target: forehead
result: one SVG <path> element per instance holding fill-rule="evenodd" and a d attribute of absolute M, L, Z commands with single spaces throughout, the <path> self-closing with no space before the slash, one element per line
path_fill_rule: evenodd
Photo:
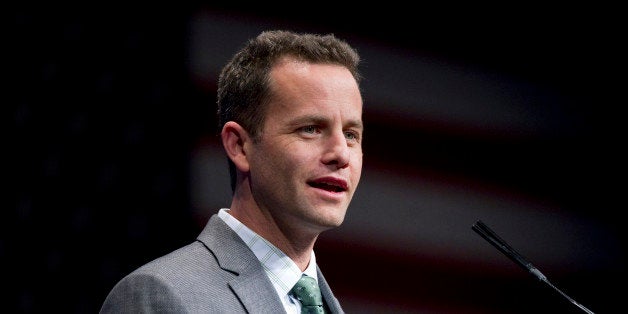
<path fill-rule="evenodd" d="M 362 100 L 357 82 L 349 70 L 341 65 L 325 63 L 311 63 L 290 58 L 284 58 L 274 66 L 270 73 L 269 87 L 270 91 L 269 104 L 270 109 L 288 111 L 296 109 L 303 110 L 308 109 L 312 110 L 324 108 L 341 110 L 349 112 L 354 111 L 361 116 Z"/>

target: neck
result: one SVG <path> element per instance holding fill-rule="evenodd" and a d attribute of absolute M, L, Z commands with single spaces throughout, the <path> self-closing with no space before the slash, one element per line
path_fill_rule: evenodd
<path fill-rule="evenodd" d="M 295 263 L 303 272 L 309 264 L 314 246 L 319 233 L 313 232 L 309 232 L 301 226 L 296 226 L 282 221 L 273 216 L 271 212 L 259 206 L 255 201 L 248 189 L 236 188 L 230 208 L 229 213 L 243 224 L 274 245 L 295 262 Z"/>

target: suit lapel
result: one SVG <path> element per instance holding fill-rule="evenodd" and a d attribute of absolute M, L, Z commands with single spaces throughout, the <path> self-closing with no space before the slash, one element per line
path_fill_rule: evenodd
<path fill-rule="evenodd" d="M 258 260 L 253 253 L 240 238 L 237 234 L 230 229 L 217 215 L 213 215 L 197 239 L 205 244 L 205 245 L 215 256 L 221 268 L 234 275 L 228 283 L 232 290 L 237 296 L 249 313 L 281 313 L 285 311 L 281 302 L 275 290 Z"/>
<path fill-rule="evenodd" d="M 197 239 L 203 243 L 215 256 L 221 268 L 233 276 L 228 283 L 234 293 L 249 313 L 285 313 L 284 308 L 275 290 L 260 263 L 253 253 L 233 230 L 226 225 L 217 215 L 213 215 Z M 332 313 L 344 313 L 340 305 L 319 268 L 317 267 L 318 280 L 322 296 Z"/>
<path fill-rule="evenodd" d="M 266 313 L 285 313 L 283 305 L 279 299 L 276 291 L 268 279 L 264 271 L 260 269 L 259 271 L 243 273 L 229 283 L 230 286 L 234 292 L 239 298 L 249 312 Z"/>
<path fill-rule="evenodd" d="M 343 309 L 342 309 L 338 300 L 334 295 L 331 289 L 318 266 L 317 265 L 317 270 L 318 282 L 324 301 L 330 310 L 331 313 L 344 313 Z"/>

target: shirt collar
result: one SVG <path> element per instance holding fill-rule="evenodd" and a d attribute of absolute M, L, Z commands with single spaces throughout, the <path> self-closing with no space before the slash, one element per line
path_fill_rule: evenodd
<path fill-rule="evenodd" d="M 229 209 L 223 208 L 218 212 L 218 216 L 244 241 L 261 263 L 266 273 L 279 295 L 287 295 L 303 274 L 314 278 L 318 283 L 315 253 L 312 250 L 310 261 L 306 269 L 303 273 L 296 264 L 291 259 L 275 246 L 257 234 L 228 213 Z"/>

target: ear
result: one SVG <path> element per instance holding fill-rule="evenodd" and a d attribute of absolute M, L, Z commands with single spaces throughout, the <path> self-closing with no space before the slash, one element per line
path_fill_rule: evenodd
<path fill-rule="evenodd" d="M 229 158 L 235 165 L 238 170 L 242 172 L 249 172 L 249 162 L 246 154 L 245 145 L 251 140 L 247 131 L 240 125 L 236 122 L 228 120 L 222 128 L 221 135 L 223 146 Z"/>

